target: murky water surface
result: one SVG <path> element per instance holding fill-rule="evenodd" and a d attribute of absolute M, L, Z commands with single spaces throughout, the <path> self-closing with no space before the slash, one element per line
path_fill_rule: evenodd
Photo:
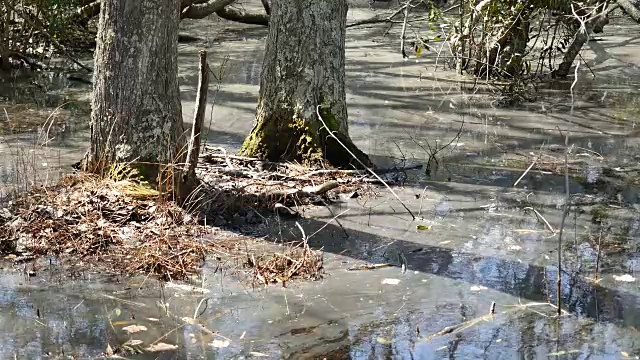
<path fill-rule="evenodd" d="M 386 26 L 349 30 L 347 44 L 347 82 L 351 137 L 382 166 L 425 165 L 394 178 L 405 183 L 395 191 L 418 218 L 414 221 L 397 200 L 381 189 L 381 197 L 348 199 L 327 208 L 308 211 L 301 223 L 308 235 L 330 223 L 309 241 L 325 249 L 326 277 L 319 282 L 257 287 L 232 274 L 216 272 L 215 262 L 207 265 L 192 289 L 160 284 L 147 278 L 117 279 L 90 273 L 66 274 L 55 261 L 16 266 L 6 263 L 0 281 L 0 358 L 94 358 L 111 348 L 128 350 L 120 356 L 143 359 L 201 358 L 366 359 L 597 359 L 634 358 L 640 355 L 640 321 L 638 284 L 640 224 L 637 189 L 631 180 L 637 176 L 640 154 L 636 127 L 639 111 L 640 51 L 629 36 L 631 25 L 618 18 L 583 54 L 596 76 L 581 66 L 572 104 L 570 93 L 571 79 L 541 90 L 538 102 L 507 109 L 495 106 L 495 97 L 460 86 L 451 73 L 435 69 L 435 54 L 403 61 L 397 52 L 396 33 L 383 37 Z M 266 28 L 234 25 L 215 20 L 183 21 L 183 32 L 201 38 L 196 43 L 180 44 L 180 75 L 185 120 L 191 118 L 195 99 L 198 49 L 209 48 L 213 71 L 221 76 L 220 87 L 212 86 L 209 101 L 215 105 L 206 122 L 208 143 L 236 150 L 251 128 L 257 96 Z M 43 130 L 4 135 L 0 144 L 0 178 L 8 187 L 52 180 L 83 155 L 87 139 L 82 120 L 67 128 L 58 128 L 42 136 Z M 65 101 L 85 102 L 90 85 L 68 76 L 50 75 L 45 89 L 2 87 L 0 94 L 10 120 L 19 113 L 15 104 L 33 96 L 43 124 L 51 110 Z M 558 290 L 558 234 L 565 200 L 564 177 L 555 170 L 564 164 L 564 136 L 568 133 L 571 150 L 571 205 L 563 232 L 561 286 Z M 271 236 L 276 242 L 301 238 L 294 225 L 270 220 Z M 376 270 L 346 271 L 350 267 L 364 262 L 393 264 Z M 369 16 L 372 11 L 354 6 L 349 21 Z M 459 133 L 459 137 L 430 161 L 428 150 L 448 144 Z M 561 296 L 564 314 L 558 319 L 554 305 Z M 24 169 L 36 170 L 37 178 L 24 177 Z M 164 347 L 168 350 L 149 353 L 141 350 Z M 77 113 L 67 112 L 62 115 L 83 120 Z M 521 178 L 523 171 L 536 160 L 530 171 Z M 200 325 L 189 322 L 195 316 Z"/>

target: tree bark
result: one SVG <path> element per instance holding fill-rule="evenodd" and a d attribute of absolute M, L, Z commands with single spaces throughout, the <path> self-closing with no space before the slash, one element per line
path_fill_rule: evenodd
<path fill-rule="evenodd" d="M 344 167 L 357 163 L 339 143 L 330 137 L 317 115 L 317 106 L 321 106 L 320 113 L 329 130 L 367 166 L 372 166 L 368 156 L 356 148 L 350 139 L 348 133 L 345 85 L 345 46 L 347 2 L 343 0 L 278 0 L 273 3 L 262 71 L 255 126 L 240 150 L 243 155 L 257 157 L 271 161 L 295 161 L 311 165 L 327 162 L 333 166 Z"/>
<path fill-rule="evenodd" d="M 624 11 L 626 13 L 636 22 L 640 22 L 640 0 L 618 0 L 617 2 Z"/>
<path fill-rule="evenodd" d="M 574 61 L 589 38 L 589 33 L 593 30 L 594 26 L 600 26 L 601 31 L 604 25 L 602 18 L 608 16 L 609 10 L 603 8 L 605 7 L 607 2 L 599 2 L 594 6 L 597 6 L 597 10 L 601 12 L 601 16 L 595 16 L 585 24 L 585 29 L 580 28 L 577 23 L 576 25 L 577 31 L 572 41 L 566 50 L 561 63 L 559 64 L 557 69 L 552 72 L 553 77 L 566 77 L 569 73 Z M 599 10 L 603 7 L 602 11 Z M 580 13 L 579 15 L 584 15 Z"/>
<path fill-rule="evenodd" d="M 186 182 L 195 178 L 197 165 L 200 151 L 202 125 L 204 121 L 205 113 L 207 104 L 207 100 L 209 81 L 209 73 L 210 71 L 207 60 L 206 51 L 201 50 L 199 54 L 200 61 L 199 64 L 199 77 L 196 100 L 196 106 L 194 113 L 191 135 L 188 145 L 187 158 L 187 165 L 185 169 Z"/>
<path fill-rule="evenodd" d="M 0 13 L 0 70 L 6 71 L 10 69 L 9 53 L 10 53 L 9 41 L 10 39 L 8 22 L 10 17 L 9 12 L 9 7 L 4 5 L 4 1 L 0 1 L 0 10 L 2 10 L 2 13 Z"/>
<path fill-rule="evenodd" d="M 106 170 L 112 163 L 129 162 L 147 180 L 155 182 L 160 174 L 166 179 L 164 170 L 173 168 L 167 164 L 184 164 L 186 150 L 177 76 L 177 54 L 180 0 L 103 0 L 98 29 L 90 128 L 90 149 L 83 164 L 85 170 L 100 172 Z"/>

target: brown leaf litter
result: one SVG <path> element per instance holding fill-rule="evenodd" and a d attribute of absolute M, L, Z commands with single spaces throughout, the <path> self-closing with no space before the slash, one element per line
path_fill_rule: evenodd
<path fill-rule="evenodd" d="M 0 214 L 0 235 L 2 239 L 3 250 L 38 255 L 63 255 L 123 273 L 152 273 L 167 279 L 181 279 L 194 272 L 202 263 L 207 253 L 234 243 L 232 238 L 226 242 L 216 241 L 211 229 L 198 224 L 198 219 L 171 202 L 158 201 L 159 194 L 151 189 L 128 180 L 120 181 L 101 179 L 91 174 L 78 174 L 64 177 L 58 185 L 43 187 L 35 187 L 28 192 L 16 196 Z"/>
<path fill-rule="evenodd" d="M 314 279 L 321 277 L 323 252 L 311 249 L 303 242 L 291 245 L 278 252 L 247 251 L 248 237 L 202 224 L 200 217 L 169 201 L 164 201 L 158 192 L 135 181 L 100 178 L 91 174 L 81 173 L 64 177 L 57 185 L 43 187 L 35 187 L 26 192 L 15 194 L 7 206 L 0 210 L 0 252 L 38 257 L 46 255 L 63 256 L 117 273 L 128 274 L 142 273 L 155 275 L 166 280 L 183 279 L 197 272 L 208 254 L 225 255 L 240 261 L 254 277 L 264 283 L 285 282 L 295 278 Z M 225 219 L 235 218 L 239 214 L 272 212 L 280 207 L 293 207 L 324 202 L 336 194 L 372 189 L 366 176 L 357 171 L 315 170 L 296 165 L 264 162 L 256 159 L 219 154 L 209 150 L 201 158 L 198 174 L 203 183 L 195 208 L 205 214 L 214 213 Z"/>

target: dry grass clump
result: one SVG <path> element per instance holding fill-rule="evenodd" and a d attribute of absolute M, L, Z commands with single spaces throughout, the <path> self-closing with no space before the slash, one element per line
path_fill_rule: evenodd
<path fill-rule="evenodd" d="M 173 279 L 184 278 L 198 269 L 206 253 L 221 245 L 217 242 L 203 241 L 203 235 L 211 233 L 211 229 L 198 224 L 197 218 L 171 202 L 161 201 L 157 191 L 130 180 L 102 179 L 92 174 L 78 174 L 65 177 L 56 186 L 36 187 L 25 193 L 19 194 L 1 211 L 0 230 L 5 252 L 9 250 L 37 255 L 65 255 L 117 271 L 127 273 L 142 271 Z"/>

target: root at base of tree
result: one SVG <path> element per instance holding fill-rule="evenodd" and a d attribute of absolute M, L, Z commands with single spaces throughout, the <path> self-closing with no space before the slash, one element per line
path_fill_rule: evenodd
<path fill-rule="evenodd" d="M 343 169 L 363 169 L 363 165 L 374 169 L 374 165 L 368 156 L 357 147 L 348 136 L 339 131 L 333 130 L 332 137 L 320 121 L 311 119 L 310 123 L 314 126 L 307 125 L 305 121 L 296 118 L 292 111 L 284 109 L 267 115 L 259 114 L 257 123 L 249 136 L 245 141 L 240 153 L 246 156 L 258 158 L 273 162 L 281 161 L 298 163 L 312 167 L 333 167 Z M 330 124 L 331 129 L 339 128 L 334 122 L 327 120 Z"/>

